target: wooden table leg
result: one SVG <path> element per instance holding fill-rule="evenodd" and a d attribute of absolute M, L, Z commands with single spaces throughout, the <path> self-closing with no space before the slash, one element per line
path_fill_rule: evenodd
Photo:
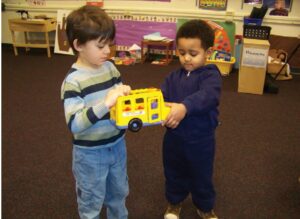
<path fill-rule="evenodd" d="M 144 48 L 144 44 L 142 40 L 141 45 L 141 63 L 144 63 L 145 61 Z"/>
<path fill-rule="evenodd" d="M 45 32 L 45 35 L 47 47 L 47 54 L 49 58 L 51 57 L 51 53 L 50 49 L 49 38 L 48 32 Z"/>
<path fill-rule="evenodd" d="M 15 35 L 14 31 L 11 31 L 12 36 L 13 46 L 15 56 L 18 56 L 17 46 L 16 48 L 15 44 L 16 42 Z"/>
<path fill-rule="evenodd" d="M 25 43 L 28 44 L 29 40 L 28 42 L 28 37 L 27 32 L 24 32 Z M 25 50 L 26 52 L 30 50 L 30 48 L 29 47 L 25 47 Z"/>
<path fill-rule="evenodd" d="M 168 64 L 172 61 L 173 57 L 172 50 L 172 43 L 171 43 L 169 44 L 168 44 L 167 48 L 168 56 L 167 54 L 168 60 Z"/>
<path fill-rule="evenodd" d="M 166 64 L 169 64 L 170 60 L 169 59 L 169 45 L 166 45 Z"/>

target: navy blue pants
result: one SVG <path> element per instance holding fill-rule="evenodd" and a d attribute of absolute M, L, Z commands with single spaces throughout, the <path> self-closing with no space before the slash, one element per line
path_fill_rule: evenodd
<path fill-rule="evenodd" d="M 192 198 L 194 205 L 202 211 L 207 212 L 213 209 L 215 201 L 215 192 L 212 180 L 213 174 L 213 168 L 215 149 L 215 140 L 214 133 L 208 136 L 200 137 L 195 141 L 185 141 L 181 138 L 167 131 L 164 137 L 163 144 L 163 156 L 164 172 L 166 180 L 165 184 L 166 190 L 165 188 L 166 197 L 169 203 L 173 204 L 177 204 L 181 202 L 191 193 Z"/>

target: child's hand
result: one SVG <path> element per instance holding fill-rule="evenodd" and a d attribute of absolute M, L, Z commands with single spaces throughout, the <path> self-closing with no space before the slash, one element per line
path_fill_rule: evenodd
<path fill-rule="evenodd" d="M 167 107 L 168 106 L 171 107 L 170 113 L 168 115 L 165 121 L 163 121 L 162 125 L 173 129 L 177 127 L 181 121 L 185 116 L 187 111 L 186 106 L 185 108 L 184 104 L 172 103 L 165 103 Z"/>
<path fill-rule="evenodd" d="M 105 106 L 109 108 L 109 109 L 116 104 L 116 101 L 119 96 L 129 95 L 128 94 L 130 93 L 131 89 L 131 87 L 127 85 L 117 85 L 117 86 L 109 91 L 105 98 L 104 105 L 105 103 Z"/>

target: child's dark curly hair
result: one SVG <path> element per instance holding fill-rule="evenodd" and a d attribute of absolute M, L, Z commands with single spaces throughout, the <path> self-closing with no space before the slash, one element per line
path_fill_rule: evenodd
<path fill-rule="evenodd" d="M 214 45 L 214 40 L 215 36 L 214 31 L 205 21 L 197 19 L 192 20 L 188 21 L 181 26 L 177 32 L 176 37 L 176 44 L 180 38 L 198 38 L 201 42 L 202 47 L 206 50 Z"/>

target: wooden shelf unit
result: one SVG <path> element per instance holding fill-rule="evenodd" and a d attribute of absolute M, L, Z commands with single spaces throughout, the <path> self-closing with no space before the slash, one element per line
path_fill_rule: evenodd
<path fill-rule="evenodd" d="M 11 32 L 14 51 L 14 53 L 17 57 L 18 54 L 17 47 L 25 47 L 27 51 L 30 48 L 46 48 L 47 50 L 47 54 L 50 59 L 51 56 L 49 40 L 49 32 L 57 30 L 56 29 L 56 23 L 57 23 L 55 18 L 52 18 L 48 19 L 9 19 L 9 28 Z M 27 33 L 29 32 L 44 32 L 45 34 L 45 43 L 31 43 Z M 25 42 L 16 42 L 15 32 L 24 32 Z"/>
<path fill-rule="evenodd" d="M 173 57 L 173 44 L 174 40 L 168 39 L 169 40 L 155 41 L 147 40 L 143 39 L 141 42 L 141 62 L 144 63 L 147 57 L 145 56 L 149 55 L 150 47 L 153 46 L 165 47 L 166 65 L 167 65 L 172 61 Z M 146 47 L 148 51 L 149 52 L 146 55 L 144 51 L 145 48 L 143 47 Z"/>

